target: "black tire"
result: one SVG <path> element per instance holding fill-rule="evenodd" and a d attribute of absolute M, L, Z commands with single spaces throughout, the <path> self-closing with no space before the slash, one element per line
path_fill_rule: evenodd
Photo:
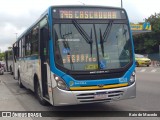
<path fill-rule="evenodd" d="M 136 61 L 136 66 L 139 67 L 139 63 L 137 62 Z"/>
<path fill-rule="evenodd" d="M 10 65 L 10 69 L 11 75 L 13 75 L 12 68 Z"/>
<path fill-rule="evenodd" d="M 41 105 L 45 106 L 49 103 L 47 101 L 42 98 L 42 94 L 39 83 L 37 81 L 36 86 L 35 91 L 36 89 L 35 93 L 36 91 L 36 96 L 38 100 Z"/>
<path fill-rule="evenodd" d="M 18 75 L 18 83 L 20 88 L 23 88 L 24 87 L 22 83 L 21 82 L 21 78 L 19 72 Z"/>
<path fill-rule="evenodd" d="M 1 75 L 5 74 L 4 73 L 4 72 L 3 70 L 0 74 Z"/>
<path fill-rule="evenodd" d="M 11 75 L 13 75 L 13 72 L 11 72 Z"/>
<path fill-rule="evenodd" d="M 146 66 L 149 67 L 149 65 Z"/>

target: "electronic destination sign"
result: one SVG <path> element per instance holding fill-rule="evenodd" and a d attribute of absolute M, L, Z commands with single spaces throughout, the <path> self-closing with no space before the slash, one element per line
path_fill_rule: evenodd
<path fill-rule="evenodd" d="M 57 8 L 53 9 L 53 16 L 54 18 L 65 19 L 126 19 L 126 16 L 124 11 L 120 9 L 107 9 L 93 8 L 95 9 L 91 8 L 60 8 L 56 9 Z"/>

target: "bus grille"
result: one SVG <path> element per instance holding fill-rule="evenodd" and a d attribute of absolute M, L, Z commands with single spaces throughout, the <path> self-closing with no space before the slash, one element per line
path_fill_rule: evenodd
<path fill-rule="evenodd" d="M 118 73 L 114 73 L 108 74 L 110 73 L 102 74 L 88 74 L 90 75 L 86 74 L 88 75 L 83 74 L 83 75 L 74 74 L 70 75 L 76 80 L 92 80 L 105 79 L 118 78 L 122 77 L 125 73 L 126 72 L 122 72 Z"/>
<path fill-rule="evenodd" d="M 88 103 L 99 102 L 109 102 L 113 100 L 118 100 L 118 99 L 122 97 L 120 96 L 122 96 L 124 92 L 122 91 L 112 91 L 108 92 L 104 92 L 90 93 L 86 93 L 77 95 L 77 99 L 80 103 L 84 103 L 84 102 Z M 100 99 L 95 99 L 95 95 L 98 94 L 104 94 L 108 97 Z"/>

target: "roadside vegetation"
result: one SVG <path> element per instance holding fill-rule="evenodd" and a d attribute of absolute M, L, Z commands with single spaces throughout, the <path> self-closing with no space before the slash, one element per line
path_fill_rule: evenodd
<path fill-rule="evenodd" d="M 145 54 L 152 59 L 154 59 L 160 61 L 160 52 L 159 54 L 160 50 L 160 13 L 155 13 L 155 14 L 150 16 L 149 18 L 145 19 L 145 22 L 149 22 L 150 23 L 152 28 L 152 32 L 141 34 L 133 36 L 135 48 L 135 53 L 143 54 L 143 55 Z"/>

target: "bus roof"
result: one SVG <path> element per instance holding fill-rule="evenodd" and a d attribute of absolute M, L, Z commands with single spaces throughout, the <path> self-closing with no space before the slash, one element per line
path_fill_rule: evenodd
<path fill-rule="evenodd" d="M 116 9 L 120 9 L 125 11 L 125 9 L 120 7 L 115 7 L 107 6 L 93 5 L 56 5 L 52 6 L 49 6 L 45 12 L 41 14 L 41 16 L 28 28 L 20 35 L 14 43 L 15 43 L 27 33 L 31 31 L 29 30 L 36 25 L 46 14 L 50 14 L 49 13 L 50 10 L 51 12 L 52 8 L 101 8 Z"/>
<path fill-rule="evenodd" d="M 56 6 L 51 6 L 48 8 L 60 8 L 60 7 L 64 8 L 62 7 L 67 8 L 83 8 L 81 7 L 88 8 L 86 7 L 90 8 L 88 7 L 95 8 L 103 8 L 116 9 L 123 9 L 125 8 L 117 7 L 108 6 L 94 5 L 54 5 Z"/>

